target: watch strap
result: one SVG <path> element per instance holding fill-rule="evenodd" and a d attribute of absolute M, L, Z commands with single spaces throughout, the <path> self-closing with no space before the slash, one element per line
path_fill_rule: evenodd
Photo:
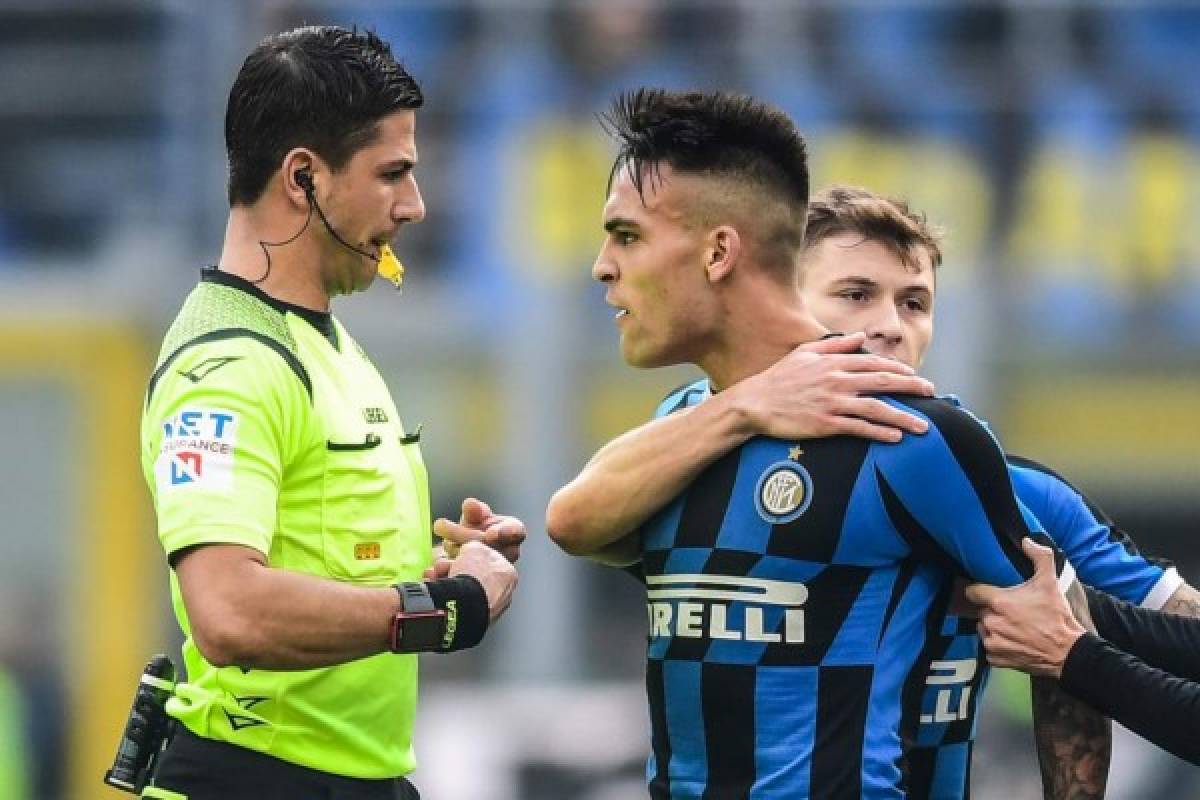
<path fill-rule="evenodd" d="M 424 612 L 436 610 L 436 606 L 426 583 L 422 582 L 402 582 L 394 586 L 400 596 L 402 604 L 401 612 Z"/>

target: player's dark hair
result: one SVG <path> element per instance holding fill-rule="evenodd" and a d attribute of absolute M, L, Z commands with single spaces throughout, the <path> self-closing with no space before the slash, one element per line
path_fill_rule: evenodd
<path fill-rule="evenodd" d="M 424 100 L 418 84 L 393 57 L 389 45 L 374 34 L 332 26 L 308 26 L 268 36 L 247 56 L 230 91 L 225 120 L 225 137 L 229 168 L 228 198 L 231 206 L 252 204 L 261 196 L 271 175 L 279 168 L 286 153 L 296 147 L 309 147 L 336 170 L 343 166 L 353 154 L 378 137 L 378 121 L 394 111 L 420 108 Z"/>
<path fill-rule="evenodd" d="M 609 187 L 620 169 L 626 168 L 637 191 L 643 195 L 645 175 L 653 180 L 662 164 L 669 165 L 674 172 L 730 179 L 756 193 L 765 200 L 776 199 L 786 205 L 796 219 L 769 232 L 773 249 L 780 249 L 780 259 L 790 264 L 790 252 L 798 250 L 803 241 L 804 215 L 808 200 L 809 178 L 805 140 L 786 113 L 769 104 L 744 95 L 724 92 L 675 92 L 659 89 L 642 88 L 618 96 L 608 113 L 601 116 L 602 125 L 617 140 L 619 149 L 609 177 Z"/>
<path fill-rule="evenodd" d="M 923 248 L 930 258 L 930 266 L 936 269 L 942 262 L 941 241 L 942 231 L 928 223 L 925 214 L 911 209 L 905 201 L 884 196 L 866 189 L 835 184 L 814 195 L 809 206 L 805 243 L 806 249 L 811 249 L 827 238 L 846 233 L 861 236 L 864 241 L 873 241 L 889 249 L 910 269 L 917 269 L 919 265 L 918 251 Z"/>

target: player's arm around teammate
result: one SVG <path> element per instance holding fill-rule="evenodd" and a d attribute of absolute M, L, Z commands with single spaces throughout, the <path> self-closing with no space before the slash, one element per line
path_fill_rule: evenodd
<path fill-rule="evenodd" d="M 652 421 L 619 436 L 598 451 L 576 478 L 555 493 L 547 508 L 547 532 L 567 552 L 623 567 L 639 559 L 635 529 L 675 496 L 712 462 L 757 434 L 796 440 L 837 435 L 855 435 L 886 442 L 897 442 L 904 432 L 924 433 L 927 423 L 867 395 L 882 392 L 933 395 L 933 386 L 908 367 L 893 360 L 860 353 L 865 337 L 857 334 L 802 345 L 774 365 L 697 405 Z"/>

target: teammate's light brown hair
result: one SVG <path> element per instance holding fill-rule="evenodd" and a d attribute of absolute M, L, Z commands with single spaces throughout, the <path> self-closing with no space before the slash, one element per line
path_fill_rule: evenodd
<path fill-rule="evenodd" d="M 936 269 L 942 262 L 941 241 L 943 232 L 928 223 L 924 214 L 911 209 L 905 201 L 887 197 L 863 188 L 835 184 L 818 192 L 810 198 L 805 235 L 805 252 L 812 249 L 828 238 L 842 234 L 859 235 L 863 240 L 879 243 L 895 253 L 909 269 L 918 269 L 921 248 L 928 254 L 932 268 Z"/>

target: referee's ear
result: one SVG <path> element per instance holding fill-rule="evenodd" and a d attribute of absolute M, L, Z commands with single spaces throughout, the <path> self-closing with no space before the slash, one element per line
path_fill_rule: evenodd
<path fill-rule="evenodd" d="M 315 187 L 314 177 L 320 166 L 320 162 L 311 150 L 301 147 L 295 147 L 286 154 L 281 165 L 281 176 L 284 190 L 293 204 L 307 211 L 308 205 L 308 194 Z"/>
<path fill-rule="evenodd" d="M 742 245 L 740 235 L 734 226 L 722 225 L 710 231 L 708 246 L 705 251 L 705 267 L 707 279 L 712 285 L 727 279 L 734 269 L 741 255 Z"/>

